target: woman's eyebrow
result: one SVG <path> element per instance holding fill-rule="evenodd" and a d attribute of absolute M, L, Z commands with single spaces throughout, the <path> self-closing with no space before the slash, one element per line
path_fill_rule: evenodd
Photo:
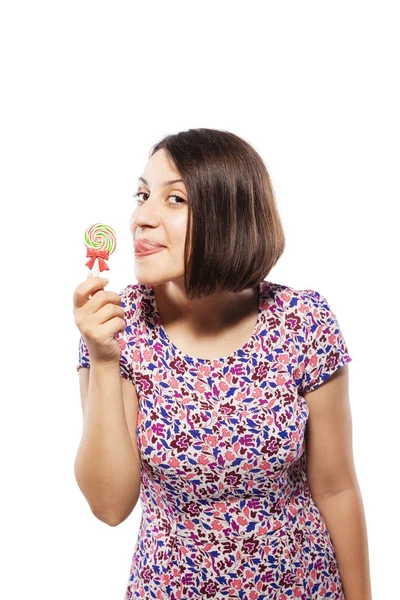
<path fill-rule="evenodd" d="M 183 184 L 183 180 L 181 179 L 174 179 L 176 180 L 171 180 L 167 181 L 162 184 L 164 187 L 178 182 L 182 182 Z M 138 181 L 142 181 L 145 185 L 148 185 L 148 183 L 144 178 L 140 177 L 139 176 Z"/>

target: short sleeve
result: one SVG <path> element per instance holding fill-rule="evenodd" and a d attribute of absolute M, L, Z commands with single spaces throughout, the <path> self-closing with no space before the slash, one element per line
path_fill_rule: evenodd
<path fill-rule="evenodd" d="M 117 332 L 115 336 L 118 341 L 120 348 L 120 375 L 136 386 L 138 382 L 140 373 L 139 316 L 138 289 L 137 284 L 125 287 L 119 294 L 121 297 L 121 306 L 124 310 L 125 315 L 126 327 L 123 332 Z M 80 368 L 90 368 L 90 354 L 88 348 L 82 335 L 79 340 L 78 351 L 78 362 L 75 367 L 78 372 Z"/>
<path fill-rule="evenodd" d="M 352 361 L 348 351 L 348 348 L 336 316 L 325 297 L 316 291 L 306 289 L 303 293 L 309 308 L 306 318 L 304 342 L 300 365 L 302 373 L 302 377 L 299 392 L 305 393 L 315 390 L 330 376 L 339 368 Z"/>

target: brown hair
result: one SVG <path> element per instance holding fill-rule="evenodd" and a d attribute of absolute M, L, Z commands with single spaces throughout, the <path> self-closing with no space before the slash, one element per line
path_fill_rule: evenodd
<path fill-rule="evenodd" d="M 265 278 L 283 253 L 285 246 L 285 236 L 276 205 L 273 189 L 267 169 L 259 154 L 247 141 L 228 131 L 204 128 L 199 128 L 168 135 L 152 147 L 149 157 L 162 148 L 169 154 L 188 190 L 188 227 L 185 243 L 185 286 L 188 299 L 199 298 L 223 290 L 238 292 L 256 285 Z"/>

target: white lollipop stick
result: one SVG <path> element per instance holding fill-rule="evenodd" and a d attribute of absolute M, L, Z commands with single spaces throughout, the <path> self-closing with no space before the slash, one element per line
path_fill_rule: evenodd
<path fill-rule="evenodd" d="M 98 258 L 95 258 L 92 270 L 92 276 L 95 277 L 99 277 L 99 271 Z"/>

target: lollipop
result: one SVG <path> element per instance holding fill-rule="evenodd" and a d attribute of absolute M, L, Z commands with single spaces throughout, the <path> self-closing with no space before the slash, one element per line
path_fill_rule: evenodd
<path fill-rule="evenodd" d="M 92 270 L 93 276 L 99 276 L 99 271 L 110 270 L 105 260 L 108 260 L 109 255 L 113 253 L 116 247 L 116 236 L 115 232 L 110 226 L 103 224 L 96 224 L 87 228 L 84 238 L 87 249 L 87 255 L 85 255 L 91 259 L 86 264 L 87 267 Z"/>

